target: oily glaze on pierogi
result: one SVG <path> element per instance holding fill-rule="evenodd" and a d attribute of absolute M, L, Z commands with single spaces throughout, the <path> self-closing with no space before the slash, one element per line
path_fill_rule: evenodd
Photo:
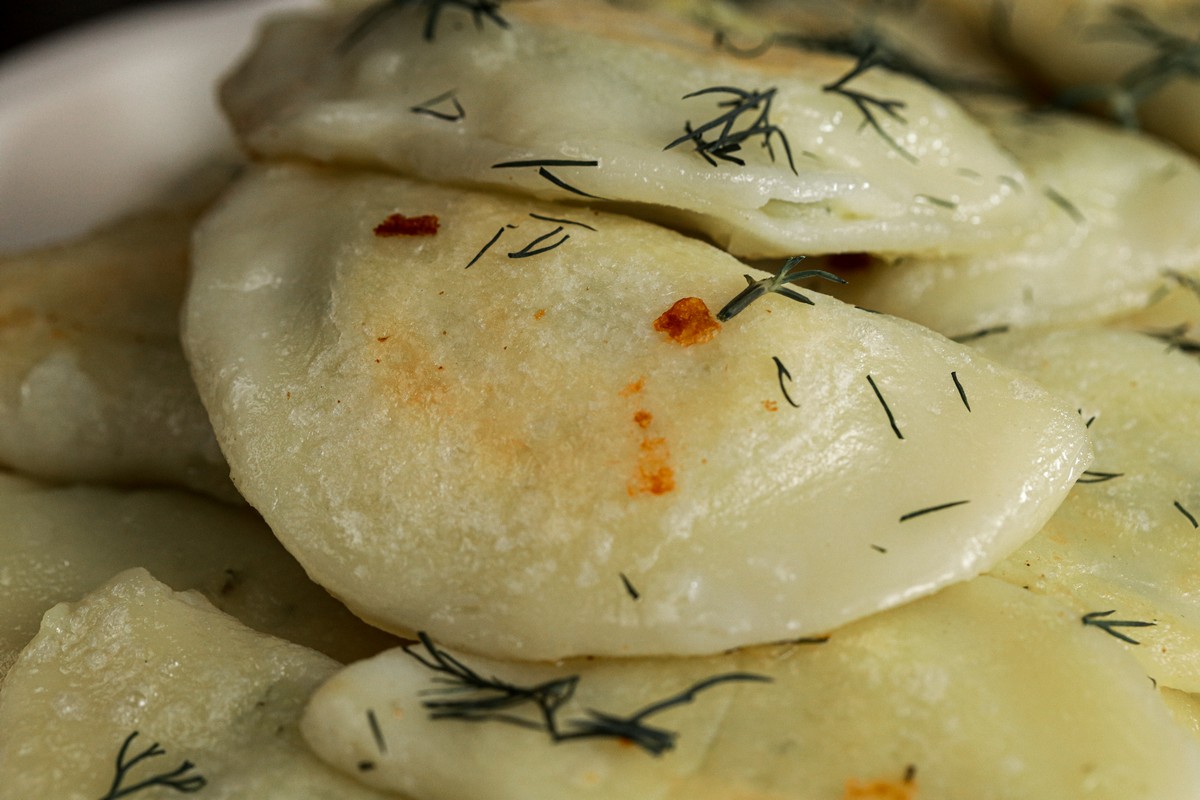
<path fill-rule="evenodd" d="M 178 340 L 178 313 L 187 279 L 187 250 L 190 230 L 198 215 L 198 203 L 177 201 L 169 208 L 144 211 L 74 241 L 0 259 L 0 465 L 49 480 L 181 486 L 240 503 L 188 372 Z"/>
<path fill-rule="evenodd" d="M 756 258 L 850 251 L 957 253 L 1001 249 L 1038 218 L 1020 166 L 952 99 L 916 80 L 875 68 L 849 78 L 856 62 L 849 58 L 780 47 L 748 60 L 713 45 L 713 29 L 673 14 L 625 9 L 605 2 L 539 0 L 504 5 L 500 23 L 485 17 L 472 26 L 465 10 L 444 6 L 428 39 L 423 4 L 393 4 L 381 13 L 299 13 L 268 24 L 257 47 L 222 89 L 223 104 L 244 146 L 261 158 L 310 158 L 345 165 L 372 166 L 440 182 L 509 189 L 547 199 L 606 201 L 643 216 L 699 230 L 736 255 Z M 891 110 L 869 105 L 875 125 L 868 124 L 855 97 L 868 96 Z M 954 207 L 929 202 L 930 197 L 953 201 Z"/>
<path fill-rule="evenodd" d="M 812 306 L 771 293 L 722 325 L 711 314 L 746 287 L 746 266 L 706 244 L 630 218 L 377 176 L 281 165 L 249 172 L 201 225 L 194 241 L 194 277 L 185 314 L 185 347 L 237 485 L 314 578 L 367 619 L 397 631 L 424 630 L 455 646 L 509 656 L 548 658 L 577 654 L 697 653 L 821 632 L 985 570 L 1040 527 L 1087 464 L 1089 449 L 1080 417 L 1031 383 L 932 333 L 811 293 Z"/>
<path fill-rule="evenodd" d="M 249 629 L 213 607 L 196 592 L 176 593 L 141 568 L 121 572 L 80 600 L 48 609 L 36 638 L 25 648 L 0 690 L 0 724 L 6 738 L 0 750 L 1 797 L 67 800 L 192 794 L 213 800 L 382 800 L 390 796 L 366 787 L 325 766 L 307 749 L 298 732 L 299 715 L 315 688 L 338 669 L 337 662 L 311 649 Z"/>
<path fill-rule="evenodd" d="M 1088 419 L 1096 455 L 1094 465 L 1039 534 L 994 568 L 994 574 L 1019 585 L 1067 599 L 1082 613 L 1113 611 L 1110 617 L 1154 624 L 1125 633 L 1138 644 L 1126 643 L 1150 676 L 1163 685 L 1189 692 L 1200 692 L 1200 524 L 1200 366 L 1196 354 L 1188 354 L 1156 338 L 1131 332 L 1087 328 L 1039 333 L 1026 331 L 990 336 L 978 341 L 980 350 L 1004 364 L 1023 371 L 1074 403 Z"/>
<path fill-rule="evenodd" d="M 472 719 L 432 718 L 431 703 L 485 704 L 503 692 L 466 688 L 449 673 L 436 671 L 413 656 L 433 661 L 423 647 L 389 651 L 338 672 L 317 691 L 304 714 L 301 733 L 323 760 L 369 785 L 421 800 L 516 800 L 545 796 L 561 800 L 727 800 L 731 798 L 883 800 L 1057 800 L 1085 797 L 1095 800 L 1192 800 L 1200 778 L 1200 742 L 1176 724 L 1152 684 L 1114 638 L 1079 624 L 1078 616 L 1063 604 L 985 576 L 837 630 L 824 642 L 753 648 L 707 658 L 578 660 L 550 665 L 500 661 L 454 652 L 447 653 L 486 680 L 527 688 L 575 676 L 574 694 L 552 712 L 559 733 L 579 732 L 605 715 L 622 721 L 715 679 L 684 702 L 666 705 L 636 721 L 670 737 L 671 749 L 657 757 L 614 735 L 552 741 L 535 702 L 515 702 L 501 712 L 528 725 L 518 728 L 475 706 Z M 1187 696 L 1172 698 L 1181 714 L 1187 714 Z M 378 733 L 369 724 L 368 711 L 376 713 Z"/>

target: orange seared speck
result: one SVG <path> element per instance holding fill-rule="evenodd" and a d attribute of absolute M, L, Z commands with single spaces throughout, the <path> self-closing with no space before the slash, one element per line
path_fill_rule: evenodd
<path fill-rule="evenodd" d="M 721 328 L 721 324 L 715 319 L 702 299 L 694 297 L 685 297 L 677 301 L 665 312 L 654 321 L 653 326 L 655 330 L 667 334 L 671 340 L 685 347 L 710 341 Z"/>
<path fill-rule="evenodd" d="M 771 400 L 763 400 L 763 406 L 767 412 L 774 412 L 778 411 L 778 402 Z"/>
<path fill-rule="evenodd" d="M 900 782 L 888 780 L 879 780 L 863 784 L 853 779 L 848 779 L 845 786 L 844 800 L 917 800 L 917 783 L 911 779 L 907 779 Z"/>
<path fill-rule="evenodd" d="M 675 490 L 674 471 L 669 465 L 669 453 L 665 439 L 645 437 L 640 445 L 636 475 L 627 486 L 627 492 L 631 497 L 641 494 L 662 495 Z"/>
<path fill-rule="evenodd" d="M 620 397 L 628 397 L 641 392 L 645 385 L 645 378 L 643 377 L 634 382 L 629 384 L 618 393 Z"/>
<path fill-rule="evenodd" d="M 539 320 L 544 317 L 546 313 L 546 309 L 540 309 L 535 312 L 533 316 L 535 320 Z"/>
<path fill-rule="evenodd" d="M 651 423 L 653 418 L 651 414 L 644 410 L 639 410 L 634 415 L 633 419 L 636 424 L 643 429 L 648 428 Z"/>

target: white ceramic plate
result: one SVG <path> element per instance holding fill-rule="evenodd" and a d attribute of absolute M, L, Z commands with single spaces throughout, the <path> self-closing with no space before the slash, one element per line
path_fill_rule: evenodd
<path fill-rule="evenodd" d="M 145 9 L 109 18 L 58 36 L 0 60 L 0 254 L 69 238 L 159 197 L 193 166 L 235 149 L 213 100 L 215 83 L 252 39 L 257 19 L 273 11 L 315 4 L 317 0 L 205 0 Z"/>

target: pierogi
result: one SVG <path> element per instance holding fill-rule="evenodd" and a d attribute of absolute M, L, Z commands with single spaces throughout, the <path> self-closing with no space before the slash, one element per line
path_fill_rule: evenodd
<path fill-rule="evenodd" d="M 1086 466 L 1091 453 L 1079 415 L 1031 383 L 926 330 L 806 291 L 811 305 L 771 292 L 722 325 L 711 313 L 746 288 L 744 264 L 701 242 L 631 218 L 378 176 L 276 165 L 248 173 L 201 224 L 195 237 L 194 277 L 185 311 L 184 345 L 237 485 L 314 578 L 364 618 L 395 631 L 423 630 L 455 646 L 502 656 L 550 659 L 579 654 L 686 654 L 815 634 L 979 573 L 1037 531 Z"/>
<path fill-rule="evenodd" d="M 1018 327 L 1057 325 L 1102 320 L 1142 307 L 1162 286 L 1164 272 L 1200 277 L 1200 227 L 1193 222 L 1200 203 L 1200 164 L 1193 158 L 1149 137 L 1076 116 L 1042 113 L 991 104 L 977 110 L 998 138 L 1027 167 L 1032 188 L 1042 205 L 1043 226 L 1010 250 L 1001 253 L 942 258 L 909 256 L 842 273 L 851 283 L 834 293 L 852 302 L 921 323 L 950 337 L 1001 326 Z"/>
<path fill-rule="evenodd" d="M 223 103 L 243 144 L 260 158 L 310 158 L 345 165 L 384 168 L 434 181 L 505 189 L 553 200 L 587 200 L 701 231 L 736 256 L 773 257 L 848 251 L 941 254 L 1003 249 L 1037 221 L 1038 206 L 1021 168 L 958 103 L 920 81 L 841 56 L 779 47 L 750 60 L 713 46 L 713 28 L 654 10 L 634 11 L 596 0 L 507 3 L 499 14 L 471 16 L 451 3 L 434 11 L 418 3 L 387 3 L 364 12 L 294 14 L 271 21 L 256 48 L 222 88 Z"/>
<path fill-rule="evenodd" d="M 389 796 L 360 785 L 322 764 L 301 741 L 297 725 L 303 706 L 317 685 L 337 669 L 337 663 L 314 651 L 248 629 L 193 592 L 175 593 L 139 568 L 122 573 L 74 605 L 62 604 L 47 612 L 39 634 L 25 650 L 0 689 L 0 776 L 0 797 L 93 800 L 130 796 L 163 797 L 194 793 L 206 800 L 248 798 L 259 800 L 378 800 Z"/>
<path fill-rule="evenodd" d="M 1128 647 L 1158 683 L 1189 692 L 1200 692 L 1200 482 L 1200 367 L 1197 358 L 1156 339 L 1130 332 L 1085 329 L 1042 333 L 1027 332 L 999 334 L 979 340 L 978 349 L 1002 363 L 1020 369 L 1070 400 L 1087 420 L 1096 455 L 1095 462 L 1040 533 L 993 569 L 993 574 L 1033 590 L 1056 595 L 1072 603 L 1081 613 L 1112 612 L 1108 618 L 1154 624 L 1114 629 L 1126 635 Z"/>
<path fill-rule="evenodd" d="M 58 481 L 85 481 L 141 485 L 175 485 L 198 490 L 226 500 L 240 502 L 192 382 L 178 340 L 178 314 L 186 283 L 189 232 L 199 212 L 188 203 L 147 211 L 73 242 L 0 259 L 0 464 L 25 473 Z"/>
<path fill-rule="evenodd" d="M 1006 0 L 1002 5 L 974 0 L 932 0 L 936 5 L 950 9 L 974 27 L 980 45 L 990 44 L 1035 75 L 1039 84 L 1050 87 L 1051 99 L 1061 106 L 1094 110 L 1128 127 L 1142 127 L 1200 156 L 1200 51 L 1200 8 L 1191 0 Z"/>
<path fill-rule="evenodd" d="M 837 630 L 824 642 L 754 648 L 708 658 L 571 661 L 554 665 L 502 662 L 422 647 L 391 651 L 344 669 L 320 687 L 304 714 L 301 733 L 324 760 L 367 784 L 422 800 L 520 800 L 531 797 L 661 800 L 726 800 L 730 798 L 1053 800 L 1082 797 L 1117 800 L 1191 800 L 1200 781 L 1200 743 L 1176 724 L 1151 683 L 1111 637 L 1080 625 L 1078 616 L 1057 601 L 984 577 Z M 548 714 L 521 689 L 553 693 Z M 657 745 L 670 747 L 657 758 L 645 749 Z M 547 719 L 564 738 L 557 742 L 547 731 Z"/>
<path fill-rule="evenodd" d="M 306 576 L 254 512 L 176 490 L 121 491 L 99 487 L 55 487 L 0 473 L 0 589 L 0 677 L 37 630 L 38 622 L 47 609 L 60 602 L 74 602 L 118 572 L 133 567 L 148 568 L 176 589 L 198 589 L 222 610 L 255 629 L 315 648 L 343 661 L 367 656 L 394 644 L 393 639 L 359 621 Z"/>

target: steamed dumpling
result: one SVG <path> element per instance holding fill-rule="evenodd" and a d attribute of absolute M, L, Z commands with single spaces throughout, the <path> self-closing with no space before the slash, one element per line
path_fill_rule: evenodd
<path fill-rule="evenodd" d="M 141 213 L 73 242 L 0 259 L 0 465 L 51 480 L 186 486 L 230 501 L 240 501 L 195 390 L 179 344 L 178 315 L 186 281 L 189 232 L 199 212 L 187 206 Z"/>
<path fill-rule="evenodd" d="M 173 490 L 123 491 L 100 487 L 56 487 L 0 473 L 0 626 L 0 677 L 35 633 L 44 611 L 60 602 L 74 602 L 118 572 L 135 567 L 147 568 L 176 589 L 197 589 L 221 609 L 254 628 L 319 650 L 341 660 L 360 658 L 392 645 L 395 640 L 361 622 L 310 580 L 252 510 Z"/>
<path fill-rule="evenodd" d="M 280 166 L 250 172 L 198 228 L 185 322 L 185 346 L 236 482 L 310 574 L 366 619 L 397 631 L 425 630 L 453 645 L 504 656 L 551 658 L 577 654 L 699 653 L 825 631 L 979 573 L 1034 533 L 1054 510 L 1090 457 L 1079 415 L 1032 384 L 927 331 L 811 293 L 812 306 L 772 293 L 722 325 L 711 314 L 746 287 L 743 264 L 701 242 L 624 217 L 377 176 Z"/>
<path fill-rule="evenodd" d="M 1200 361 L 1162 342 L 1133 332 L 1084 329 L 1046 333 L 1022 332 L 990 336 L 977 342 L 982 352 L 1029 375 L 1069 400 L 1088 421 L 1096 453 L 1095 463 L 1040 533 L 995 567 L 992 573 L 1019 585 L 1067 599 L 1082 613 L 1107 612 L 1110 619 L 1149 623 L 1153 626 L 1114 629 L 1138 643 L 1124 643 L 1159 683 L 1191 693 L 1200 690 L 1200 481 Z"/>
<path fill-rule="evenodd" d="M 1200 277 L 1200 228 L 1195 223 L 1196 209 L 1200 208 L 1200 162 L 1149 137 L 1081 117 L 993 107 L 981 113 L 997 136 L 1029 169 L 1032 190 L 1042 207 L 1042 226 L 1008 251 L 952 257 L 911 256 L 844 274 L 852 282 L 839 295 L 870 308 L 908 318 L 952 337 L 1000 326 L 1028 327 L 1102 320 L 1137 309 L 1158 291 L 1166 272 Z"/>
<path fill-rule="evenodd" d="M 490 715 L 482 708 L 466 719 L 433 718 L 433 703 L 484 703 L 505 693 L 464 687 L 452 667 L 439 673 L 413 656 L 435 663 L 425 648 L 390 651 L 337 673 L 318 690 L 303 716 L 302 733 L 323 760 L 369 785 L 403 793 L 417 800 L 516 800 L 535 796 L 569 800 L 689 800 L 845 798 L 849 800 L 1058 800 L 1086 797 L 1095 800 L 1191 800 L 1200 781 L 1200 742 L 1176 722 L 1136 663 L 1102 632 L 1080 625 L 1078 616 L 1056 601 L 984 577 L 835 631 L 826 642 L 755 648 L 709 658 L 572 661 L 553 665 L 501 662 L 433 648 L 481 680 L 528 688 L 576 676 L 572 695 L 550 715 L 561 734 L 572 734 L 609 716 L 621 720 L 717 677 L 687 701 L 643 716 L 638 736 L 611 735 L 552 742 L 536 703 L 517 700 Z M 670 747 L 655 757 L 637 743 L 657 744 L 665 738 Z M 522 728 L 496 718 L 501 715 L 526 723 Z M 378 734 L 369 725 L 368 711 L 378 720 Z"/>
<path fill-rule="evenodd" d="M 40 630 L 0 687 L 0 725 L 6 739 L 0 747 L 1 794 L 6 798 L 52 798 L 56 800 L 91 800 L 127 796 L 166 797 L 193 791 L 206 800 L 297 800 L 382 800 L 389 795 L 366 788 L 323 765 L 306 747 L 298 732 L 299 715 L 315 687 L 337 670 L 337 663 L 312 650 L 248 629 L 193 592 L 175 593 L 142 569 L 124 571 L 75 604 L 61 604 L 47 611 Z M 138 785 L 164 775 L 170 785 Z"/>
<path fill-rule="evenodd" d="M 919 81 L 876 68 L 848 78 L 856 64 L 849 58 L 779 47 L 755 59 L 740 58 L 713 44 L 714 30 L 676 16 L 599 1 L 513 3 L 471 25 L 467 13 L 450 5 L 382 4 L 359 15 L 349 13 L 292 15 L 269 24 L 257 48 L 223 88 L 224 104 L 241 139 L 254 154 L 271 158 L 303 157 L 342 164 L 381 167 L 438 182 L 502 188 L 547 199 L 609 201 L 633 213 L 698 229 L 736 255 L 755 257 L 850 251 L 957 253 L 1002 248 L 1038 219 L 1020 166 L 954 101 Z M 954 208 L 928 202 L 930 198 L 953 198 Z M 707 126 L 733 109 L 735 116 Z"/>

